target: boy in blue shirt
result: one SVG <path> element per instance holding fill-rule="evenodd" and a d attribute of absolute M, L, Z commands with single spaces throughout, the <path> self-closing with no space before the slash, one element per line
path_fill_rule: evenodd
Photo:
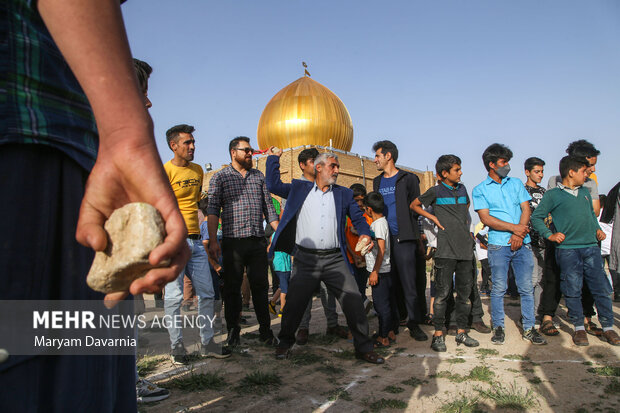
<path fill-rule="evenodd" d="M 507 177 L 510 170 L 509 162 L 513 155 L 508 147 L 496 143 L 489 146 L 484 152 L 482 158 L 489 177 L 474 188 L 472 193 L 474 208 L 478 213 L 481 221 L 489 227 L 488 256 L 492 277 L 491 306 L 491 315 L 493 330 L 492 343 L 500 345 L 505 341 L 504 322 L 505 315 L 503 299 L 507 289 L 508 267 L 513 269 L 521 300 L 521 307 L 523 330 L 523 339 L 538 345 L 546 344 L 546 340 L 534 329 L 535 322 L 532 274 L 534 265 L 528 226 L 531 213 L 529 203 L 531 198 L 521 181 Z"/>

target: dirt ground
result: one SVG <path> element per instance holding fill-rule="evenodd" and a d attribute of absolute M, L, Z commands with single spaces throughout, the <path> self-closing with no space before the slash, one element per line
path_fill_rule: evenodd
<path fill-rule="evenodd" d="M 430 341 L 416 343 L 403 328 L 395 344 L 382 352 L 387 359 L 384 365 L 373 365 L 355 360 L 352 342 L 324 335 L 326 325 L 320 300 L 314 298 L 310 341 L 306 346 L 293 346 L 291 359 L 281 361 L 274 360 L 274 349 L 259 344 L 256 321 L 252 312 L 245 312 L 251 322 L 242 331 L 242 344 L 229 359 L 221 360 L 197 358 L 191 367 L 172 366 L 167 354 L 168 338 L 166 331 L 146 331 L 141 334 L 142 358 L 139 363 L 144 376 L 159 385 L 170 389 L 172 395 L 165 401 L 139 405 L 140 412 L 247 412 L 263 412 L 271 410 L 285 412 L 363 412 L 383 411 L 466 412 L 485 411 L 620 412 L 620 347 L 613 347 L 591 335 L 589 347 L 576 347 L 571 340 L 571 328 L 567 321 L 565 307 L 559 311 L 560 336 L 548 337 L 549 345 L 533 346 L 522 340 L 516 323 L 520 315 L 518 300 L 506 299 L 506 343 L 500 347 L 490 343 L 490 336 L 471 331 L 470 335 L 481 342 L 478 348 L 457 347 L 453 337 L 447 337 L 448 352 L 435 354 L 430 348 Z M 190 352 L 198 347 L 187 344 L 198 339 L 197 331 L 185 330 L 185 342 Z M 620 331 L 620 306 L 614 302 L 615 326 Z M 490 323 L 488 312 L 489 298 L 483 298 L 486 324 Z M 275 333 L 279 331 L 280 319 L 272 316 L 272 326 Z M 377 317 L 370 317 L 370 332 L 377 328 Z M 147 314 L 154 313 L 155 309 L 147 303 Z M 424 326 L 425 333 L 432 335 L 432 327 Z M 341 314 L 339 323 L 344 324 L 344 318 Z"/>

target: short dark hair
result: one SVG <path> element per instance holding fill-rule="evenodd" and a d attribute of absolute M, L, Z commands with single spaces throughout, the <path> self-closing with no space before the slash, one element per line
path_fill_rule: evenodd
<path fill-rule="evenodd" d="M 496 163 L 500 159 L 505 159 L 508 161 L 512 159 L 513 155 L 512 151 L 506 146 L 498 143 L 494 143 L 485 149 L 482 158 L 484 165 L 487 171 L 490 171 L 489 163 Z"/>
<path fill-rule="evenodd" d="M 133 60 L 134 66 L 141 90 L 145 94 L 148 90 L 148 80 L 153 70 L 151 66 L 147 63 L 138 59 L 134 58 Z"/>
<path fill-rule="evenodd" d="M 194 126 L 189 125 L 185 124 L 180 124 L 172 127 L 166 131 L 166 137 L 169 148 L 171 148 L 171 141 L 177 141 L 180 133 L 192 134 L 195 130 Z"/>
<path fill-rule="evenodd" d="M 243 141 L 248 143 L 249 144 L 250 143 L 250 139 L 248 137 L 242 136 L 237 136 L 230 141 L 229 146 L 229 152 L 238 147 L 239 143 L 239 142 Z"/>
<path fill-rule="evenodd" d="M 435 166 L 437 174 L 441 177 L 443 171 L 449 172 L 454 164 L 461 165 L 461 160 L 458 156 L 450 154 L 446 154 L 448 155 L 443 155 L 439 157 L 437 161 Z"/>
<path fill-rule="evenodd" d="M 541 159 L 537 157 L 529 157 L 524 163 L 524 170 L 530 171 L 536 166 L 545 166 L 545 162 Z"/>
<path fill-rule="evenodd" d="M 319 151 L 315 148 L 308 148 L 301 151 L 298 156 L 298 163 L 302 163 L 305 164 L 309 160 L 314 160 L 319 155 Z"/>
<path fill-rule="evenodd" d="M 383 213 L 385 205 L 383 197 L 380 193 L 376 192 L 370 192 L 365 196 L 364 200 L 364 204 L 371 209 L 376 213 Z"/>
<path fill-rule="evenodd" d="M 395 164 L 398 158 L 398 150 L 396 145 L 392 142 L 388 140 L 383 140 L 377 142 L 373 144 L 372 149 L 374 153 L 379 149 L 381 149 L 383 154 L 390 153 Z"/>
<path fill-rule="evenodd" d="M 566 178 L 569 174 L 569 171 L 578 171 L 581 167 L 585 166 L 586 168 L 589 167 L 589 162 L 583 157 L 571 156 L 569 155 L 562 158 L 559 165 L 560 173 L 562 179 Z"/>
<path fill-rule="evenodd" d="M 354 183 L 349 187 L 353 192 L 353 196 L 354 198 L 360 196 L 366 196 L 367 192 L 366 187 L 362 184 L 358 183 Z"/>
<path fill-rule="evenodd" d="M 582 157 L 588 158 L 589 157 L 595 157 L 599 155 L 600 151 L 596 149 L 593 144 L 583 139 L 581 139 L 570 143 L 566 150 L 566 153 L 571 156 Z"/>

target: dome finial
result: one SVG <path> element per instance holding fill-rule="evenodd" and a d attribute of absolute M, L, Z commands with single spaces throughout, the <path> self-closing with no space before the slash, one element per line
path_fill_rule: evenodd
<path fill-rule="evenodd" d="M 303 62 L 302 60 L 302 64 L 304 68 L 304 75 L 309 77 L 311 76 L 307 69 L 308 66 L 307 66 L 306 62 Z"/>

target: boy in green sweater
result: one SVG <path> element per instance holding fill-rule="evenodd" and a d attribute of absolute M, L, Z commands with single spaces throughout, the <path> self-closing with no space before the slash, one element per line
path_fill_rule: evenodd
<path fill-rule="evenodd" d="M 532 215 L 531 220 L 534 229 L 542 236 L 556 243 L 556 257 L 561 271 L 560 286 L 568 308 L 569 317 L 575 328 L 573 341 L 576 345 L 587 346 L 588 340 L 585 330 L 581 294 L 584 277 L 592 293 L 603 329 L 603 338 L 612 345 L 620 345 L 620 337 L 613 329 L 614 318 L 611 297 L 611 287 L 605 274 L 600 249 L 597 243 L 605 238 L 605 234 L 600 228 L 592 207 L 592 200 L 589 191 L 583 187 L 587 176 L 586 171 L 589 165 L 586 159 L 567 155 L 560 162 L 561 184 L 545 193 L 541 202 Z M 544 220 L 550 213 L 552 217 L 555 233 L 544 225 Z"/>

